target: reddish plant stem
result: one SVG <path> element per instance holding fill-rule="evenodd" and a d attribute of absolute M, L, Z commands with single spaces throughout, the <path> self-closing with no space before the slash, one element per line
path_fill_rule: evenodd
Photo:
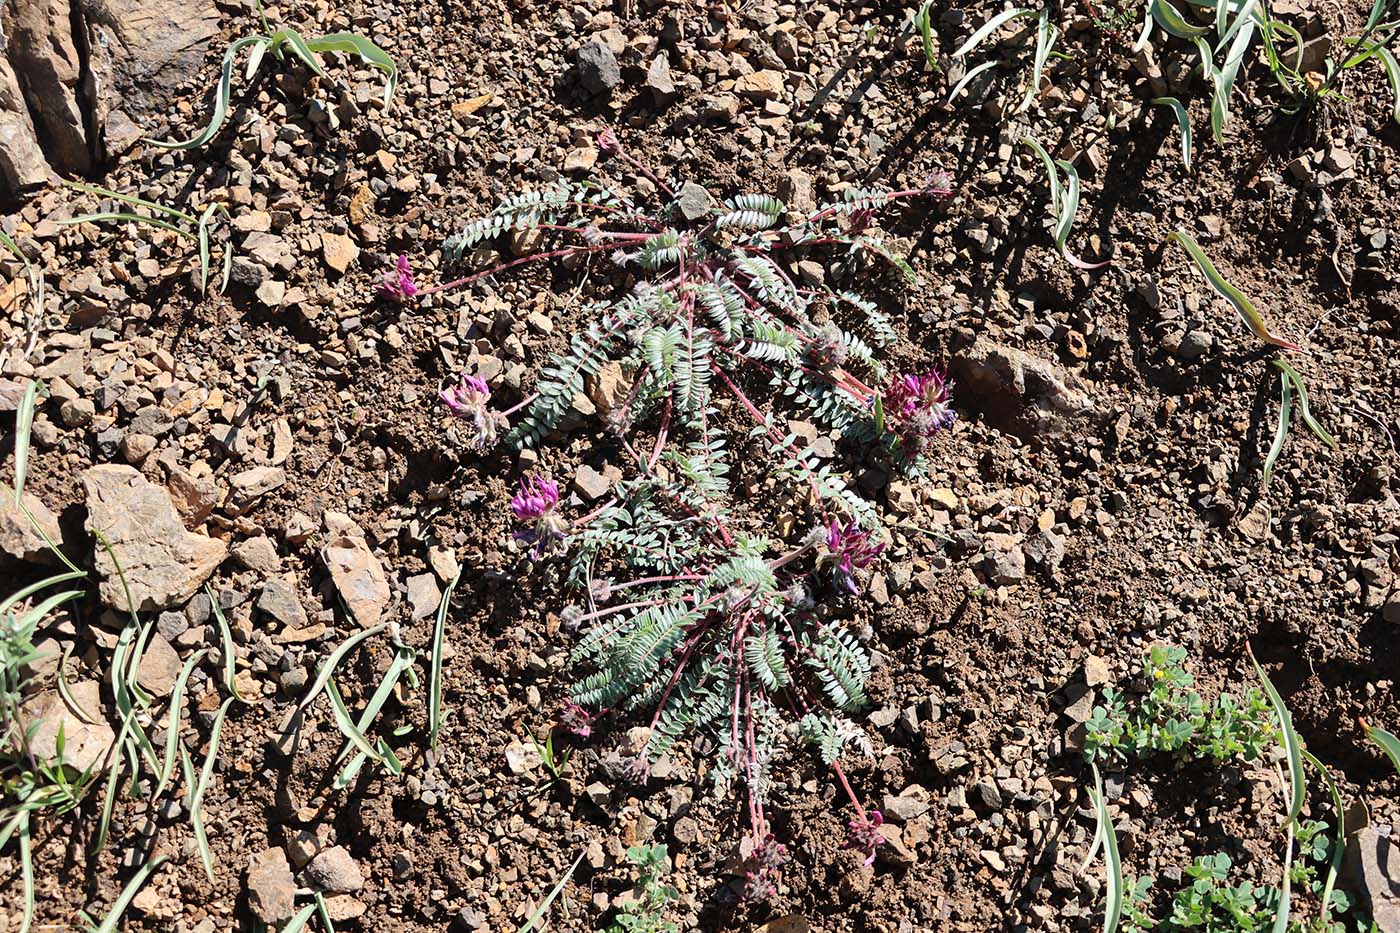
<path fill-rule="evenodd" d="M 550 258 L 595 252 L 612 248 L 608 244 L 568 247 L 525 256 L 461 278 L 434 286 L 420 291 L 420 297 L 437 293 L 471 283 L 521 265 Z"/>

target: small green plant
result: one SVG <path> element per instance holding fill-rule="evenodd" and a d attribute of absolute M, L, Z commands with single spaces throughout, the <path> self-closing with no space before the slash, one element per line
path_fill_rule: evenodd
<path fill-rule="evenodd" d="M 1269 701 L 1261 691 L 1252 687 L 1240 701 L 1224 692 L 1208 707 L 1198 692 L 1191 689 L 1193 678 L 1182 666 L 1186 656 L 1184 648 L 1154 645 L 1144 659 L 1144 672 L 1149 690 L 1131 710 L 1126 696 L 1113 688 L 1104 688 L 1102 705 L 1096 706 L 1086 724 L 1085 752 L 1090 761 L 1141 758 L 1159 752 L 1179 754 L 1191 759 L 1206 758 L 1219 762 L 1236 756 L 1255 761 L 1274 736 Z"/>
<path fill-rule="evenodd" d="M 1080 197 L 1080 181 L 1077 171 L 1070 161 L 1052 159 L 1040 142 L 1029 136 L 1021 140 L 1039 156 L 1044 166 L 1048 178 L 1051 210 L 1055 220 L 1054 242 L 1060 255 L 1074 267 L 1084 270 L 1093 270 L 1109 265 L 1110 259 L 1091 264 L 1077 257 L 1068 247 L 1068 242 L 1078 210 Z M 1059 179 L 1062 172 L 1065 180 Z"/>
<path fill-rule="evenodd" d="M 1273 361 L 1273 365 L 1280 371 L 1281 399 L 1279 418 L 1271 446 L 1264 463 L 1263 482 L 1267 486 L 1290 429 L 1293 408 L 1292 399 L 1296 392 L 1298 415 L 1311 432 L 1320 440 L 1334 450 L 1338 449 L 1338 443 L 1311 414 L 1306 387 L 1300 374 L 1286 361 L 1281 357 Z"/>
<path fill-rule="evenodd" d="M 531 740 L 539 754 L 546 769 L 552 777 L 545 783 L 544 788 L 549 787 L 561 779 L 572 756 L 572 750 L 567 748 L 560 750 L 556 749 L 554 739 L 554 731 L 550 730 L 542 744 L 531 735 Z"/>
<path fill-rule="evenodd" d="M 98 187 L 75 182 L 66 182 L 68 186 L 76 190 L 116 200 L 151 211 L 156 216 L 149 216 L 128 211 L 100 211 L 58 221 L 59 225 L 74 225 L 83 223 L 132 222 L 152 226 L 172 232 L 194 243 L 198 250 L 201 292 L 207 291 L 210 269 L 210 231 L 220 215 L 226 223 L 231 216 L 224 203 L 209 204 L 197 218 L 190 213 L 133 196 Z M 230 275 L 233 248 L 231 239 L 225 244 L 220 292 L 226 291 Z"/>
<path fill-rule="evenodd" d="M 1249 297 L 1230 283 L 1221 275 L 1209 258 L 1190 235 L 1180 229 L 1167 236 L 1167 242 L 1176 241 L 1192 260 L 1197 269 L 1215 292 L 1232 306 L 1254 336 L 1264 342 L 1290 350 L 1299 350 L 1298 345 L 1272 333 Z"/>
<path fill-rule="evenodd" d="M 396 88 L 398 75 L 394 60 L 377 45 L 364 36 L 347 32 L 330 34 L 316 38 L 306 39 L 295 29 L 284 27 L 273 31 L 259 3 L 259 11 L 264 33 L 237 39 L 229 45 L 223 59 L 219 81 L 216 86 L 213 112 L 209 124 L 199 133 L 185 141 L 174 142 L 149 139 L 150 144 L 166 149 L 185 150 L 200 148 L 216 136 L 226 118 L 230 102 L 233 68 L 238 55 L 245 49 L 250 49 L 244 77 L 251 83 L 268 52 L 279 62 L 285 61 L 288 49 L 317 76 L 326 76 L 317 54 L 331 52 L 358 55 L 361 60 L 385 75 L 383 102 L 388 107 Z"/>
<path fill-rule="evenodd" d="M 627 849 L 627 857 L 637 871 L 637 897 L 626 905 L 607 928 L 607 933 L 676 933 L 678 926 L 665 919 L 665 912 L 669 904 L 680 896 L 678 890 L 662 881 L 668 870 L 668 854 L 666 845 L 637 845 Z"/>

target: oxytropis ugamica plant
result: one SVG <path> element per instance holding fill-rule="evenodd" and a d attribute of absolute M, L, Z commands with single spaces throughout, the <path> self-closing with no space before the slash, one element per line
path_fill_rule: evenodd
<path fill-rule="evenodd" d="M 634 476 L 615 485 L 613 497 L 585 515 L 571 515 L 554 480 L 538 474 L 523 480 L 511 504 L 520 543 L 534 560 L 560 560 L 579 601 L 562 612 L 565 624 L 581 634 L 573 659 L 585 672 L 573 685 L 561 725 L 586 736 L 599 716 L 649 710 L 650 736 L 631 768 L 638 779 L 679 741 L 702 734 L 717 751 L 710 775 L 720 789 L 743 785 L 752 833 L 742 891 L 753 900 L 772 895 L 789 855 L 770 825 L 767 803 L 775 751 L 790 737 L 814 742 L 850 800 L 847 844 L 874 860 L 883 816 L 864 808 L 838 760 L 844 747 L 869 747 L 850 715 L 863 707 L 870 657 L 849 608 L 885 545 L 877 512 L 835 468 L 780 427 L 776 404 L 840 433 L 848 453 L 893 472 L 917 475 L 927 467 L 933 438 L 954 421 L 949 382 L 940 370 L 890 375 L 876 355 L 897 338 L 891 318 L 866 296 L 822 283 L 893 268 L 895 281 L 917 282 L 912 269 L 876 234 L 876 211 L 894 202 L 949 194 L 942 176 L 910 190 L 847 189 L 838 200 L 796 217 L 765 193 L 740 195 L 698 215 L 683 212 L 677 189 L 628 155 L 612 132 L 604 132 L 598 147 L 651 181 L 662 204 L 649 208 L 608 186 L 563 181 L 513 197 L 444 241 L 443 254 L 452 263 L 494 238 L 539 230 L 540 250 L 432 287 L 420 287 L 402 258 L 379 287 L 387 300 L 412 301 L 540 260 L 599 257 L 632 277 L 628 289 L 583 311 L 586 325 L 543 370 L 534 392 L 505 411 L 495 408 L 491 385 L 465 375 L 440 394 L 472 448 L 539 446 L 549 440 L 579 394 L 590 390 L 605 425 L 632 463 Z M 729 480 L 736 432 L 747 472 L 767 466 L 767 482 L 788 481 L 785 509 L 799 517 L 795 531 L 778 537 L 754 532 L 756 522 L 772 523 L 737 502 Z M 824 260 L 820 282 L 798 275 L 790 266 L 805 256 Z"/>

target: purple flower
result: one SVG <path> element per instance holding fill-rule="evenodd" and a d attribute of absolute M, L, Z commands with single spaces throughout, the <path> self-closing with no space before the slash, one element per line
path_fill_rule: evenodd
<path fill-rule="evenodd" d="M 419 290 L 415 282 L 407 256 L 401 253 L 397 260 L 395 267 L 384 273 L 378 287 L 379 293 L 396 301 L 401 302 L 416 296 Z"/>
<path fill-rule="evenodd" d="M 946 378 L 946 372 L 932 370 L 922 375 L 902 375 L 892 379 L 882 398 L 883 410 L 888 424 L 899 439 L 905 455 L 912 458 L 926 450 L 930 439 L 936 434 L 956 421 L 957 415 L 951 407 L 952 382 Z"/>
<path fill-rule="evenodd" d="M 860 592 L 855 571 L 865 569 L 884 550 L 884 543 L 873 543 L 870 532 L 858 530 L 853 521 L 844 526 L 834 519 L 828 528 L 825 541 L 827 550 L 818 563 L 830 567 L 837 587 L 854 595 Z"/>
<path fill-rule="evenodd" d="M 871 810 L 868 819 L 854 819 L 848 822 L 846 847 L 867 853 L 864 865 L 869 866 L 874 862 L 876 848 L 887 841 L 879 830 L 884 821 L 880 810 Z"/>
<path fill-rule="evenodd" d="M 785 845 L 777 841 L 773 833 L 768 833 L 755 844 L 751 856 L 751 860 L 755 867 L 744 872 L 743 899 L 752 902 L 763 902 L 775 895 L 782 866 L 791 860 Z"/>
<path fill-rule="evenodd" d="M 454 418 L 470 421 L 475 431 L 468 445 L 473 449 L 483 451 L 494 445 L 497 439 L 498 429 L 504 420 L 500 414 L 489 410 L 491 392 L 487 383 L 477 377 L 462 375 L 458 385 L 442 390 L 438 397 Z"/>
<path fill-rule="evenodd" d="M 516 519 L 527 526 L 513 533 L 516 539 L 532 546 L 531 559 L 536 560 L 551 554 L 564 552 L 567 523 L 554 513 L 559 501 L 558 486 L 554 481 L 536 476 L 526 480 L 522 478 L 519 490 L 511 500 L 510 507 Z"/>
<path fill-rule="evenodd" d="M 564 702 L 560 717 L 560 724 L 567 731 L 577 737 L 585 739 L 591 735 L 591 724 L 594 716 L 577 703 L 571 700 Z"/>
<path fill-rule="evenodd" d="M 606 128 L 598 133 L 596 142 L 598 148 L 602 153 L 610 155 L 615 155 L 621 152 L 621 145 L 615 133 L 610 128 Z"/>

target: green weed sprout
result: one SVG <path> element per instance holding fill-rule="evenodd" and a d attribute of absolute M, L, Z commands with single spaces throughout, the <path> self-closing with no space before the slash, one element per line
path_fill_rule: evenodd
<path fill-rule="evenodd" d="M 207 292 L 210 269 L 210 230 L 220 214 L 226 223 L 231 216 L 224 203 L 209 204 L 197 218 L 192 214 L 147 200 L 98 187 L 75 182 L 65 182 L 70 187 L 79 191 L 117 200 L 152 211 L 154 217 L 127 211 L 109 211 L 89 213 L 58 221 L 59 225 L 74 225 L 83 223 L 132 222 L 152 226 L 173 232 L 197 245 L 199 259 L 201 292 Z M 233 248 L 231 238 L 224 248 L 222 276 L 220 292 L 227 290 L 231 269 Z"/>
<path fill-rule="evenodd" d="M 1051 211 L 1055 218 L 1054 242 L 1060 255 L 1074 267 L 1084 270 L 1094 270 L 1109 265 L 1110 259 L 1095 263 L 1085 262 L 1068 249 L 1068 240 L 1077 214 L 1080 197 L 1080 181 L 1077 171 L 1069 161 L 1052 159 L 1041 143 L 1033 138 L 1027 137 L 1021 141 L 1039 156 L 1045 168 L 1049 185 Z M 1059 180 L 1062 172 L 1064 181 Z"/>

